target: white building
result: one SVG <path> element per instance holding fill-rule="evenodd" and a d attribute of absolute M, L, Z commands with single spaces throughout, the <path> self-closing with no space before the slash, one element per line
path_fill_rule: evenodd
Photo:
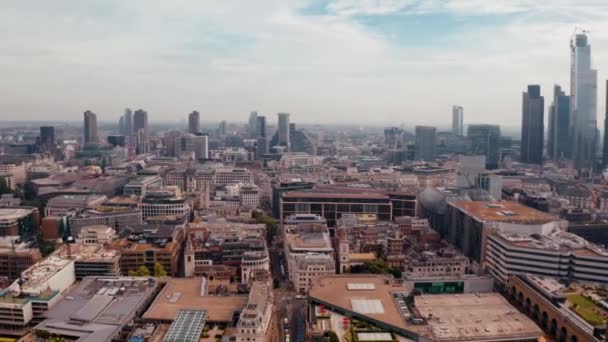
<path fill-rule="evenodd" d="M 486 266 L 489 272 L 499 284 L 505 285 L 510 275 L 526 273 L 553 277 L 563 279 L 584 282 L 608 284 L 608 251 L 604 249 L 591 244 L 584 239 L 576 235 L 561 231 L 556 231 L 546 235 L 536 234 L 527 235 L 523 234 L 497 232 L 489 236 L 486 257 Z"/>
<path fill-rule="evenodd" d="M 11 163 L 6 164 L 0 164 L 0 177 L 4 178 L 8 186 L 11 190 L 15 190 L 17 186 L 23 186 L 27 180 L 27 167 L 26 163 L 15 164 Z"/>
<path fill-rule="evenodd" d="M 270 328 L 272 317 L 274 303 L 273 299 L 272 288 L 267 282 L 255 281 L 250 291 L 248 302 L 241 314 L 237 325 L 236 342 L 263 342 L 271 340 L 270 335 L 272 329 Z"/>
<path fill-rule="evenodd" d="M 114 228 L 104 225 L 93 225 L 91 226 L 87 226 L 80 229 L 76 241 L 77 243 L 88 244 L 100 244 L 111 243 L 114 238 L 116 238 L 116 233 Z"/>
<path fill-rule="evenodd" d="M 290 270 L 289 275 L 293 283 L 296 290 L 301 293 L 307 293 L 314 279 L 319 276 L 336 274 L 335 261 L 332 256 L 325 254 L 308 253 L 303 255 L 297 255 L 294 260 L 294 267 Z"/>

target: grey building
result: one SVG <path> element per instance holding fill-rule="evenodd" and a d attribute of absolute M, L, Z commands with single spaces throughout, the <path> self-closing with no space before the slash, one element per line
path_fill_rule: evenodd
<path fill-rule="evenodd" d="M 84 112 L 84 144 L 90 143 L 94 143 L 98 142 L 98 138 L 97 121 L 96 114 L 88 110 Z"/>
<path fill-rule="evenodd" d="M 249 116 L 248 123 L 248 132 L 250 137 L 252 138 L 256 138 L 258 137 L 257 133 L 258 113 L 257 111 L 252 111 Z"/>
<path fill-rule="evenodd" d="M 55 134 L 54 127 L 52 126 L 41 126 L 40 129 L 40 148 L 42 152 L 46 152 L 55 150 L 56 146 L 55 138 Z"/>
<path fill-rule="evenodd" d="M 454 105 L 452 109 L 452 133 L 455 135 L 459 136 L 463 136 L 464 133 L 463 128 L 463 108 L 462 106 Z"/>
<path fill-rule="evenodd" d="M 133 133 L 135 134 L 136 146 L 136 153 L 139 154 L 150 153 L 149 138 L 148 115 L 146 111 L 140 109 L 134 112 L 133 119 Z"/>
<path fill-rule="evenodd" d="M 200 115 L 198 111 L 194 111 L 189 114 L 188 119 L 188 132 L 191 133 L 196 133 L 200 132 Z"/>
<path fill-rule="evenodd" d="M 124 130 L 123 134 L 127 136 L 131 135 L 133 130 L 133 114 L 131 110 L 132 109 L 126 108 L 123 117 L 123 126 Z"/>
<path fill-rule="evenodd" d="M 602 164 L 605 168 L 608 164 L 608 79 L 606 82 L 606 105 L 604 121 L 604 135 L 603 139 L 602 160 Z"/>
<path fill-rule="evenodd" d="M 597 70 L 591 68 L 591 48 L 588 42 L 588 38 L 585 32 L 575 35 L 570 44 L 571 50 L 571 89 L 570 134 L 573 140 L 572 143 L 573 148 L 572 155 L 575 169 L 589 169 L 593 168 L 596 155 L 597 133 Z"/>
<path fill-rule="evenodd" d="M 415 129 L 416 158 L 418 160 L 429 161 L 435 161 L 436 155 L 436 128 L 428 126 L 416 126 Z"/>
<path fill-rule="evenodd" d="M 289 127 L 290 117 L 289 119 L 290 114 L 286 113 L 278 113 L 278 124 L 277 139 L 278 145 L 286 146 L 289 151 L 290 141 L 290 131 Z"/>
<path fill-rule="evenodd" d="M 522 121 L 520 158 L 523 163 L 536 164 L 542 164 L 544 137 L 544 98 L 541 94 L 541 90 L 539 85 L 528 85 L 527 91 L 523 93 L 522 108 Z"/>
<path fill-rule="evenodd" d="M 554 160 L 558 160 L 561 158 L 570 158 L 571 141 L 569 133 L 570 107 L 570 96 L 566 95 L 559 85 L 555 85 L 554 88 L 553 101 L 549 109 L 549 125 L 547 150 L 549 158 Z"/>
<path fill-rule="evenodd" d="M 494 169 L 498 167 L 499 161 L 499 147 L 501 135 L 499 125 L 476 124 L 478 125 L 468 125 L 467 135 L 471 142 L 471 150 L 472 154 L 486 155 L 486 167 L 490 169 Z"/>

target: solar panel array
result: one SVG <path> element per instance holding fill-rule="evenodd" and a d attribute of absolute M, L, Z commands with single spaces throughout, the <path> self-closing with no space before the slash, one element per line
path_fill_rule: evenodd
<path fill-rule="evenodd" d="M 163 342 L 198 342 L 203 330 L 207 314 L 206 310 L 180 310 L 177 315 L 176 319 L 174 320 L 164 338 Z"/>

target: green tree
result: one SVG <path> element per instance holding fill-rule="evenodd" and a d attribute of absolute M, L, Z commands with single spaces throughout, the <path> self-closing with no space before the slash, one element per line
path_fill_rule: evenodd
<path fill-rule="evenodd" d="M 339 339 L 337 335 L 334 331 L 331 331 L 327 332 L 328 341 L 331 342 L 339 342 Z"/>
<path fill-rule="evenodd" d="M 143 265 L 138 268 L 139 269 L 129 271 L 128 274 L 130 276 L 142 276 L 142 277 L 151 275 L 149 269 L 145 266 Z"/>
<path fill-rule="evenodd" d="M 154 276 L 157 277 L 162 277 L 167 276 L 167 273 L 164 268 L 162 264 L 158 263 L 155 263 L 154 266 Z"/>
<path fill-rule="evenodd" d="M 8 185 L 7 181 L 5 177 L 0 177 L 0 194 L 3 194 L 12 193 L 12 190 Z"/>
<path fill-rule="evenodd" d="M 274 280 L 273 278 L 273 287 L 274 289 L 278 289 L 280 287 L 280 283 L 279 279 L 275 278 Z"/>
<path fill-rule="evenodd" d="M 256 221 L 257 223 L 261 223 L 266 225 L 266 237 L 267 241 L 270 245 L 278 232 L 278 228 L 277 221 L 271 217 L 265 214 L 261 214 L 256 217 Z"/>

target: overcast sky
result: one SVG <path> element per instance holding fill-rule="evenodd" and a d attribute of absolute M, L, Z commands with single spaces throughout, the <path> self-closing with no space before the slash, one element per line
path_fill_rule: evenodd
<path fill-rule="evenodd" d="M 55 119 L 80 120 L 85 109 L 96 112 L 100 121 L 115 121 L 126 107 L 147 109 L 151 121 L 179 121 L 196 108 L 204 120 L 245 121 L 250 110 L 257 110 L 274 120 L 277 112 L 291 112 L 293 121 L 306 123 L 341 122 L 392 125 L 423 123 L 449 125 L 452 104 L 464 105 L 465 123 L 495 123 L 519 126 L 521 118 L 521 93 L 529 83 L 541 84 L 546 106 L 550 103 L 552 84 L 559 83 L 569 90 L 569 40 L 576 26 L 589 29 L 594 64 L 598 70 L 598 112 L 603 114 L 606 72 L 608 68 L 608 0 L 195 0 L 2 0 L 0 9 L 0 119 Z"/>

